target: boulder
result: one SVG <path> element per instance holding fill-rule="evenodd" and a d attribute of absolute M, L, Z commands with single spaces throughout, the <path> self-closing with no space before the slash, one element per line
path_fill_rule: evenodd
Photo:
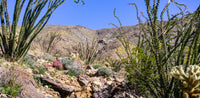
<path fill-rule="evenodd" d="M 79 76 L 78 81 L 81 86 L 87 86 L 89 82 L 90 82 L 89 77 L 85 76 L 81 77 L 83 76 Z"/>
<path fill-rule="evenodd" d="M 95 75 L 98 70 L 99 69 L 95 69 L 90 65 L 91 66 L 87 66 L 86 69 L 85 74 L 91 77 L 94 76 L 95 76 Z"/>
<path fill-rule="evenodd" d="M 45 82 L 47 85 L 51 85 L 53 87 L 50 87 L 54 89 L 54 90 L 59 92 L 62 98 L 67 96 L 68 95 L 69 95 L 76 90 L 75 89 L 73 86 L 66 85 L 58 81 L 45 77 L 41 77 L 41 80 Z"/>
<path fill-rule="evenodd" d="M 0 98 L 8 98 L 10 97 L 5 94 L 1 94 L 0 92 Z"/>
<path fill-rule="evenodd" d="M 22 98 L 47 98 L 46 96 L 38 91 L 38 89 L 36 89 L 37 85 L 34 80 L 32 75 L 31 75 L 23 69 L 21 67 L 15 66 L 17 67 L 12 66 L 9 70 L 5 70 L 7 71 L 0 74 L 0 83 L 3 85 L 9 83 L 9 82 L 11 79 L 15 81 L 14 82 L 17 84 L 15 85 L 22 85 L 21 89 L 20 87 L 20 92 L 17 97 Z M 1 66 L 0 69 L 2 69 Z M 15 79 L 12 79 L 13 78 Z"/>

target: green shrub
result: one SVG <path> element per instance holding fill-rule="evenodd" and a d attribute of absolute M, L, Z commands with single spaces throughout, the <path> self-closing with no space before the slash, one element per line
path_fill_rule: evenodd
<path fill-rule="evenodd" d="M 37 74 L 43 74 L 44 76 L 46 69 L 43 65 L 37 65 L 39 66 L 35 65 L 34 65 L 36 61 L 35 59 L 34 59 L 30 56 L 26 55 L 23 59 L 21 63 L 23 64 L 27 64 L 29 68 L 33 69 L 31 70 L 36 70 L 40 73 Z"/>
<path fill-rule="evenodd" d="M 134 85 L 135 89 L 137 89 L 136 93 L 137 92 L 140 95 L 145 95 L 146 97 L 146 92 L 148 88 L 145 86 L 143 85 L 147 83 L 150 85 L 152 85 L 151 80 L 148 78 L 146 77 L 151 77 L 151 79 L 155 79 L 156 80 L 158 76 L 158 74 L 153 72 L 157 71 L 156 70 L 155 62 L 155 58 L 153 57 L 148 56 L 150 55 L 145 54 L 143 50 L 140 48 L 137 47 L 132 49 L 132 51 L 133 49 L 132 54 L 136 57 L 131 59 L 129 58 L 131 61 L 125 68 L 126 72 L 128 73 L 127 76 L 128 83 L 131 85 Z M 127 60 L 128 59 L 124 59 L 125 63 Z"/>
<path fill-rule="evenodd" d="M 43 85 L 43 84 L 40 79 L 40 78 L 34 75 L 33 74 L 33 78 L 36 83 L 37 83 L 37 87 L 39 87 Z"/>
<path fill-rule="evenodd" d="M 110 76 L 114 74 L 112 70 L 110 68 L 104 67 L 100 67 L 96 73 L 97 76 Z"/>
<path fill-rule="evenodd" d="M 21 89 L 22 85 L 17 85 L 15 82 L 15 77 L 13 76 L 8 83 L 4 84 L 0 89 L 1 93 L 11 95 L 13 97 L 17 96 L 18 94 L 19 92 L 20 94 L 20 87 Z"/>
<path fill-rule="evenodd" d="M 71 77 L 76 76 L 76 72 L 72 71 L 70 71 L 66 74 L 69 75 Z"/>
<path fill-rule="evenodd" d="M 61 58 L 58 60 L 62 63 L 63 67 L 68 65 L 72 65 L 73 64 L 73 60 L 72 60 L 69 58 Z"/>
<path fill-rule="evenodd" d="M 116 72 L 120 71 L 122 68 L 122 64 L 123 64 L 120 60 L 116 60 L 108 59 L 106 60 L 112 68 L 112 70 L 114 70 Z"/>
<path fill-rule="evenodd" d="M 98 69 L 102 67 L 101 65 L 93 65 L 94 70 L 95 69 Z"/>
<path fill-rule="evenodd" d="M 27 55 L 22 59 L 22 63 L 25 64 L 27 64 L 31 66 L 33 66 L 35 64 L 36 60 L 34 60 L 31 56 Z"/>
<path fill-rule="evenodd" d="M 45 53 L 40 57 L 49 61 L 54 61 L 55 59 L 55 57 L 48 53 Z"/>
<path fill-rule="evenodd" d="M 38 70 L 39 73 L 37 74 L 41 74 L 44 75 L 46 71 L 46 68 L 44 66 L 40 65 L 39 66 L 35 66 L 35 69 Z"/>
<path fill-rule="evenodd" d="M 74 64 L 73 60 L 72 60 L 69 58 L 60 58 L 59 60 L 62 64 L 64 69 L 69 71 L 67 74 L 70 76 L 74 76 L 78 77 L 82 72 L 82 68 L 78 65 Z"/>
<path fill-rule="evenodd" d="M 72 66 L 68 67 L 69 72 L 75 74 L 73 75 L 77 77 L 82 74 L 83 69 L 78 66 Z"/>

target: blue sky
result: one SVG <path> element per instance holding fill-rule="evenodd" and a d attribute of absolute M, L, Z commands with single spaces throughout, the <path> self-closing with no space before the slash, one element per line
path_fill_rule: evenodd
<path fill-rule="evenodd" d="M 128 5 L 128 3 L 133 3 L 134 1 L 137 5 L 139 9 L 139 11 L 145 11 L 146 10 L 144 0 L 84 0 L 86 5 L 76 4 L 72 1 L 74 0 L 66 0 L 62 5 L 58 7 L 51 17 L 48 23 L 46 24 L 59 25 L 81 25 L 91 29 L 95 29 L 110 28 L 114 26 L 108 24 L 111 23 L 118 24 L 117 20 L 114 18 L 113 11 L 115 7 L 116 9 L 116 14 L 120 19 L 124 27 L 125 26 L 130 25 L 134 25 L 138 24 L 138 22 L 136 16 L 136 11 L 133 5 Z M 187 5 L 191 12 L 195 11 L 198 6 L 199 6 L 200 2 L 200 0 L 175 0 L 181 3 L 183 3 Z M 8 1 L 8 5 L 11 11 L 10 12 L 10 16 L 12 16 L 12 9 L 14 5 L 15 0 L 6 0 Z M 174 14 L 179 10 L 172 5 L 174 4 L 170 5 L 170 14 Z M 167 2 L 169 0 L 161 0 L 160 8 L 162 9 Z"/>

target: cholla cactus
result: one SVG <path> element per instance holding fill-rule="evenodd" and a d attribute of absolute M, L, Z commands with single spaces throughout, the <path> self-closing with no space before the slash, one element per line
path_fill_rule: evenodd
<path fill-rule="evenodd" d="M 179 88 L 186 93 L 184 93 L 184 97 L 187 98 L 200 97 L 200 89 L 198 88 L 200 85 L 200 67 L 197 65 L 190 65 L 187 69 L 186 73 L 184 70 L 184 67 L 183 66 L 179 66 L 173 67 L 171 72 L 170 74 L 175 78 L 181 81 L 179 85 Z"/>

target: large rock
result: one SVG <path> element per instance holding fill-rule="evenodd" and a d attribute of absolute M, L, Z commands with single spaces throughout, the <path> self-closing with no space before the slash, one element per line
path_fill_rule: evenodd
<path fill-rule="evenodd" d="M 79 76 L 78 81 L 81 86 L 87 86 L 89 82 L 90 82 L 89 77 L 85 76 Z"/>
<path fill-rule="evenodd" d="M 75 88 L 72 86 L 66 85 L 58 81 L 50 79 L 50 78 L 45 77 L 41 77 L 42 80 L 49 85 L 53 86 L 51 88 L 55 89 L 54 90 L 59 92 L 62 98 L 63 97 L 64 97 L 71 94 L 71 93 L 75 91 Z"/>
<path fill-rule="evenodd" d="M 22 85 L 22 87 L 20 89 L 21 92 L 18 95 L 19 98 L 47 98 L 46 96 L 42 94 L 36 89 L 37 85 L 34 80 L 32 76 L 33 75 L 31 75 L 23 69 L 20 67 L 14 67 L 14 66 L 12 67 L 8 70 L 2 72 L 2 69 L 4 68 L 0 67 L 1 71 L 0 74 L 1 72 L 0 76 L 1 80 L 0 78 L 0 83 L 3 85 L 7 83 L 9 83 L 9 82 L 14 76 L 14 80 L 17 85 Z"/>
<path fill-rule="evenodd" d="M 86 70 L 85 74 L 91 77 L 94 76 L 95 76 L 95 75 L 98 70 L 99 69 L 94 69 L 91 65 L 86 67 Z"/>

